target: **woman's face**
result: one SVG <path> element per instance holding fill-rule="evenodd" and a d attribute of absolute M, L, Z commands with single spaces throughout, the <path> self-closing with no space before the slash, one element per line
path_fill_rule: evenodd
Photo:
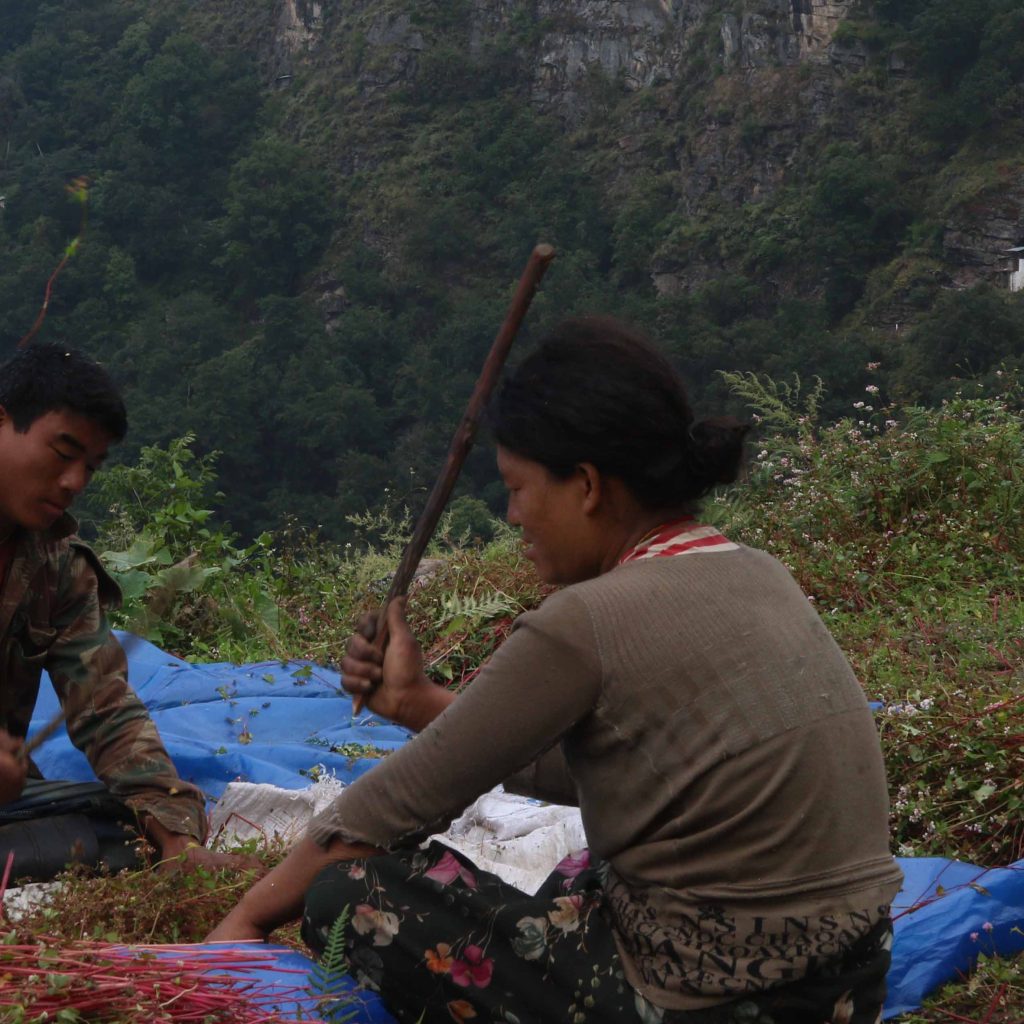
<path fill-rule="evenodd" d="M 562 481 L 539 463 L 518 455 L 498 445 L 497 464 L 509 494 L 507 520 L 511 525 L 521 527 L 525 558 L 533 562 L 540 579 L 552 584 L 569 584 L 600 575 L 602 556 L 596 525 L 587 513 L 587 497 L 591 489 L 587 476 L 580 471 Z"/>

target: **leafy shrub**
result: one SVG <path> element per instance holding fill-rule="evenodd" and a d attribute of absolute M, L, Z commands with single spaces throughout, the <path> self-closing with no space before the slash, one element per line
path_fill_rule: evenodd
<path fill-rule="evenodd" d="M 203 507 L 213 496 L 215 454 L 199 457 L 192 451 L 193 435 L 185 435 L 163 448 L 155 446 L 143 448 L 136 466 L 118 465 L 97 477 L 91 502 L 109 508 L 109 518 L 103 525 L 95 542 L 110 573 L 121 588 L 125 605 L 114 617 L 115 623 L 165 646 L 203 649 L 202 632 L 221 636 L 276 635 L 279 624 L 277 607 L 267 585 L 254 571 L 258 558 L 269 553 L 269 537 L 263 535 L 247 548 L 239 548 L 228 529 L 211 525 L 212 510 Z"/>
<path fill-rule="evenodd" d="M 1018 512 L 1024 499 L 1024 426 L 1019 415 L 1021 393 L 1011 378 L 1000 395 L 956 396 L 936 409 L 883 407 L 873 384 L 848 418 L 832 424 L 819 424 L 820 387 L 803 394 L 798 383 L 783 385 L 751 375 L 733 374 L 728 383 L 756 409 L 764 431 L 745 486 L 719 498 L 710 510 L 732 537 L 773 553 L 791 569 L 856 667 L 868 694 L 883 702 L 878 716 L 891 784 L 894 839 L 901 853 L 957 856 L 984 863 L 1008 863 L 1024 855 L 1021 820 L 1024 737 L 1018 727 L 1024 671 L 1024 607 L 1021 600 L 1020 564 L 1024 555 L 1024 525 Z"/>

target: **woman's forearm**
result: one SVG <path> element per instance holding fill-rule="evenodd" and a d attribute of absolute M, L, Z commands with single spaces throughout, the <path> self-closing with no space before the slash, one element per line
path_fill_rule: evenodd
<path fill-rule="evenodd" d="M 421 732 L 456 699 L 456 694 L 425 679 L 423 687 L 415 694 L 415 699 L 410 699 L 403 711 L 401 725 L 414 732 Z"/>
<path fill-rule="evenodd" d="M 303 838 L 280 863 L 248 890 L 239 903 L 209 935 L 207 941 L 266 939 L 276 928 L 301 917 L 306 892 L 317 874 L 332 862 L 362 858 L 383 852 L 368 844 L 354 844 L 335 839 L 326 849 L 307 837 Z"/>

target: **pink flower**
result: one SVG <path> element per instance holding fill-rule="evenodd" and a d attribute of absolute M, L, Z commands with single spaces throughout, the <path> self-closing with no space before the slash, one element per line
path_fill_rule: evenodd
<path fill-rule="evenodd" d="M 970 933 L 970 940 L 976 943 L 979 938 L 979 933 L 976 931 Z"/>
<path fill-rule="evenodd" d="M 584 849 L 568 854 L 554 869 L 565 878 L 575 878 L 590 866 L 589 849 Z"/>
<path fill-rule="evenodd" d="M 987 933 L 991 933 L 993 930 L 993 925 L 991 921 L 987 921 L 982 925 L 982 929 Z"/>
<path fill-rule="evenodd" d="M 443 885 L 449 885 L 457 878 L 461 878 L 464 884 L 471 889 L 477 889 L 477 884 L 474 874 L 464 867 L 460 863 L 451 851 L 447 851 L 434 867 L 425 872 L 425 876 Z"/>
<path fill-rule="evenodd" d="M 493 958 L 484 958 L 484 950 L 477 946 L 472 944 L 465 947 L 464 958 L 455 960 L 450 969 L 450 975 L 453 982 L 463 987 L 467 987 L 471 984 L 477 987 L 483 988 L 489 985 L 493 974 Z"/>
<path fill-rule="evenodd" d="M 564 932 L 576 931 L 580 924 L 580 912 L 583 906 L 584 898 L 582 894 L 575 894 L 564 897 L 556 897 L 554 901 L 556 909 L 548 912 L 548 919 L 554 927 Z"/>
<path fill-rule="evenodd" d="M 353 862 L 349 869 L 348 874 L 349 877 L 355 880 L 359 880 L 365 878 L 365 866 L 358 862 Z"/>

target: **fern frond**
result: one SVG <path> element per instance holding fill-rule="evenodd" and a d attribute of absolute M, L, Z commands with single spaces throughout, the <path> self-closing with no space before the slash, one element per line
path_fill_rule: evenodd
<path fill-rule="evenodd" d="M 319 970 L 321 978 L 327 987 L 337 983 L 340 976 L 347 973 L 345 932 L 350 916 L 350 908 L 345 906 L 334 922 L 330 930 L 324 952 L 316 966 Z"/>
<path fill-rule="evenodd" d="M 310 986 L 325 1002 L 325 1006 L 318 1011 L 322 1019 L 329 1024 L 341 1024 L 354 1018 L 356 1011 L 352 1006 L 352 998 L 342 991 L 348 973 L 345 933 L 350 915 L 350 908 L 346 905 L 332 924 L 324 951 L 319 960 L 314 963 L 310 973 Z"/>
<path fill-rule="evenodd" d="M 469 625 L 511 613 L 516 609 L 509 598 L 497 592 L 493 592 L 488 595 L 480 597 L 471 595 L 464 597 L 457 595 L 447 595 L 443 598 L 440 613 L 435 624 L 439 628 L 459 621 L 463 625 Z"/>
<path fill-rule="evenodd" d="M 720 375 L 731 391 L 747 403 L 768 429 L 787 434 L 800 434 L 816 424 L 825 387 L 821 379 L 816 376 L 810 389 L 805 394 L 802 381 L 798 375 L 794 375 L 792 381 L 777 381 L 770 377 L 749 372 L 720 371 Z"/>

